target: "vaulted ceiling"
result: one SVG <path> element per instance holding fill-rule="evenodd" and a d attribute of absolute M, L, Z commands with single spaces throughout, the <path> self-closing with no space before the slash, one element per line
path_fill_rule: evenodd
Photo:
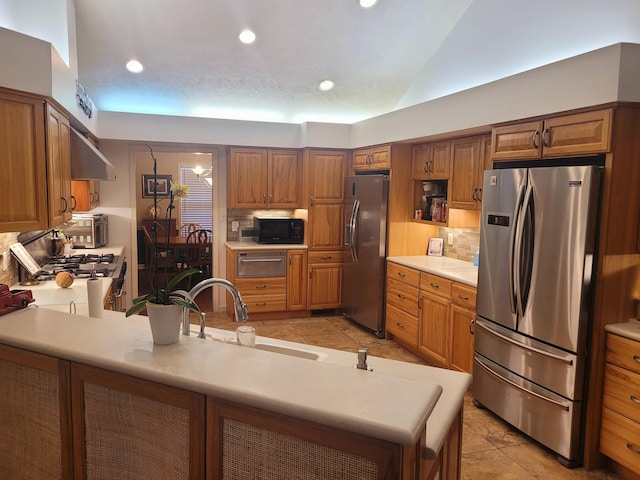
<path fill-rule="evenodd" d="M 307 121 L 351 123 L 455 92 L 621 41 L 640 43 L 640 1 L 636 0 L 449 0 L 382 0 L 366 10 L 355 0 L 75 0 L 79 80 L 100 110 L 109 111 L 299 123 Z M 256 42 L 248 46 L 239 42 L 238 34 L 247 27 L 256 33 Z M 138 59 L 146 68 L 135 75 L 124 68 L 129 59 Z M 332 79 L 336 87 L 326 93 L 318 89 L 319 82 Z"/>

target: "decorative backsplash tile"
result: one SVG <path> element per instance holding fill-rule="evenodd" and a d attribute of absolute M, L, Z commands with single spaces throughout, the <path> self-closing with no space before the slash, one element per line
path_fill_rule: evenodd
<path fill-rule="evenodd" d="M 11 244 L 17 242 L 18 233 L 10 232 L 12 233 L 0 233 L 0 252 L 3 256 L 3 260 L 0 264 L 0 283 L 11 286 L 18 282 L 17 263 L 11 256 L 9 248 Z M 5 255 L 8 256 L 8 267 L 5 271 L 2 267 Z"/>
<path fill-rule="evenodd" d="M 472 228 L 452 228 L 440 227 L 438 230 L 438 236 L 444 239 L 444 247 L 443 256 L 450 257 L 465 261 L 473 262 L 473 257 L 479 247 L 480 235 L 480 231 L 478 227 Z M 448 245 L 448 238 L 449 234 L 453 234 L 453 245 Z"/>

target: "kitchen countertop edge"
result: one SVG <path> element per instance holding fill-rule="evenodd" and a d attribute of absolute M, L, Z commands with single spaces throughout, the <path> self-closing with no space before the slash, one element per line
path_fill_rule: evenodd
<path fill-rule="evenodd" d="M 441 257 L 422 255 L 414 256 L 395 256 L 387 257 L 387 261 L 425 272 L 440 276 L 456 282 L 477 288 L 478 268 L 471 263 L 448 257 Z"/>

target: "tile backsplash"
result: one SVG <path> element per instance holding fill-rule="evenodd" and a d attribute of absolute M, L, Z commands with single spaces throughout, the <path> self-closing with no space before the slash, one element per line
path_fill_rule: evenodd
<path fill-rule="evenodd" d="M 439 227 L 437 236 L 444 239 L 444 247 L 443 256 L 450 257 L 465 261 L 473 262 L 473 257 L 479 247 L 480 235 L 480 231 L 478 227 L 472 228 L 453 228 Z M 448 245 L 448 238 L 450 233 L 453 237 L 453 241 L 452 245 Z"/>
<path fill-rule="evenodd" d="M 17 242 L 18 233 L 12 233 L 0 233 L 0 253 L 2 256 L 2 260 L 0 263 L 0 283 L 9 285 L 10 287 L 18 282 L 17 263 L 11 256 L 9 248 L 11 244 Z M 5 261 L 8 266 L 7 270 L 3 268 Z M 8 260 L 4 260 L 6 255 Z"/>

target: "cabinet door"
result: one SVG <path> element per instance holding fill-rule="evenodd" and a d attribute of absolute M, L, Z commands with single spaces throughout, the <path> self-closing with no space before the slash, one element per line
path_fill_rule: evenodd
<path fill-rule="evenodd" d="M 434 180 L 447 180 L 450 175 L 451 143 L 450 141 L 444 141 L 431 144 L 429 156 L 431 165 L 430 170 L 429 179 Z"/>
<path fill-rule="evenodd" d="M 99 206 L 99 181 L 93 180 L 72 180 L 71 191 L 73 202 L 73 211 L 79 212 L 83 212 L 91 210 Z"/>
<path fill-rule="evenodd" d="M 71 220 L 73 202 L 71 196 L 71 164 L 70 141 L 70 128 L 69 121 L 49 104 L 48 108 L 47 137 L 47 152 L 49 208 L 49 226 L 54 227 Z"/>
<path fill-rule="evenodd" d="M 268 203 L 270 208 L 287 208 L 294 209 L 300 207 L 301 197 L 301 177 L 302 171 L 299 152 L 295 150 L 269 150 L 268 155 Z"/>
<path fill-rule="evenodd" d="M 612 110 L 604 110 L 571 115 L 545 120 L 542 136 L 543 156 L 546 157 L 587 154 L 608 152 L 610 148 Z"/>
<path fill-rule="evenodd" d="M 452 304 L 451 307 L 451 315 L 450 322 L 452 331 L 451 334 L 451 350 L 450 367 L 454 369 L 469 373 L 473 372 L 472 371 L 474 340 L 474 331 L 475 313 L 471 310 Z"/>
<path fill-rule="evenodd" d="M 383 146 L 375 147 L 370 150 L 370 165 L 371 169 L 376 170 L 389 169 L 391 165 L 391 145 L 385 145 Z"/>
<path fill-rule="evenodd" d="M 307 296 L 307 309 L 314 310 L 340 307 L 341 301 L 341 286 L 342 268 L 341 264 L 310 264 L 309 268 Z"/>
<path fill-rule="evenodd" d="M 369 170 L 370 149 L 366 149 L 356 150 L 353 153 L 353 167 L 354 171 Z"/>
<path fill-rule="evenodd" d="M 464 209 L 469 210 L 479 210 L 481 206 L 480 200 L 480 193 L 482 185 L 483 157 L 483 148 L 482 137 L 470 137 L 451 140 L 451 146 L 452 151 L 451 162 L 451 173 L 449 187 L 449 196 L 448 203 L 450 208 Z"/>
<path fill-rule="evenodd" d="M 268 175 L 267 177 L 268 153 L 267 149 L 255 149 L 231 148 L 229 161 L 228 208 L 267 208 Z"/>
<path fill-rule="evenodd" d="M 429 177 L 429 170 L 430 166 L 429 161 L 430 144 L 417 144 L 412 146 L 412 158 L 411 162 L 412 166 L 411 173 L 411 179 L 416 180 L 427 180 Z"/>
<path fill-rule="evenodd" d="M 450 300 L 446 298 L 421 291 L 420 343 L 418 348 L 428 361 L 432 362 L 438 366 L 447 367 L 448 365 L 450 338 L 449 320 Z"/>
<path fill-rule="evenodd" d="M 47 209 L 47 174 L 45 136 L 45 115 L 44 104 L 42 100 L 0 92 L 0 124 L 2 128 L 0 135 L 0 157 L 2 161 L 3 174 L 0 179 L 0 232 L 19 232 L 41 230 L 48 228 Z"/>
<path fill-rule="evenodd" d="M 529 122 L 521 124 L 502 127 L 497 127 L 492 130 L 492 136 L 491 141 L 492 149 L 491 160 L 532 159 L 541 158 L 541 142 L 542 122 Z"/>
<path fill-rule="evenodd" d="M 308 174 L 310 205 L 318 203 L 333 202 L 342 202 L 343 196 L 345 169 L 347 153 L 343 151 L 324 151 L 317 150 L 309 152 L 308 161 Z"/>
<path fill-rule="evenodd" d="M 307 281 L 307 252 L 303 250 L 288 250 L 287 280 L 287 310 L 306 310 Z"/>
<path fill-rule="evenodd" d="M 334 203 L 332 204 L 315 204 L 309 209 L 308 224 L 309 228 L 308 245 L 309 249 L 322 250 L 333 250 L 342 248 L 342 235 L 343 207 L 342 203 Z"/>

